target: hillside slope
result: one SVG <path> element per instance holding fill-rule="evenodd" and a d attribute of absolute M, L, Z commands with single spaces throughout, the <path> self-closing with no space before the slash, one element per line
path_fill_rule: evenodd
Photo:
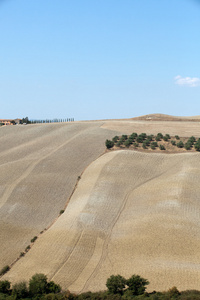
<path fill-rule="evenodd" d="M 112 274 L 120 274 L 127 277 L 133 274 L 138 274 L 148 279 L 150 283 L 149 290 L 163 290 L 175 285 L 179 289 L 199 289 L 200 263 L 200 203 L 199 199 L 200 189 L 199 183 L 200 177 L 200 166 L 199 153 L 175 154 L 168 155 L 144 153 L 124 150 L 107 153 L 96 160 L 86 169 L 70 202 L 65 212 L 49 230 L 42 234 L 30 251 L 14 265 L 11 271 L 3 277 L 14 282 L 29 279 L 35 272 L 42 272 L 62 286 L 76 292 L 105 289 L 106 279 Z"/>
<path fill-rule="evenodd" d="M 8 126 L 0 129 L 0 239 L 0 269 L 7 264 L 11 264 L 30 243 L 30 240 L 50 225 L 55 218 L 59 215 L 60 210 L 64 208 L 72 192 L 77 180 L 85 168 L 103 152 L 105 148 L 105 139 L 114 136 L 115 132 L 101 128 L 102 122 L 88 123 L 90 122 L 80 123 L 72 123 L 46 124 L 21 126 Z"/>

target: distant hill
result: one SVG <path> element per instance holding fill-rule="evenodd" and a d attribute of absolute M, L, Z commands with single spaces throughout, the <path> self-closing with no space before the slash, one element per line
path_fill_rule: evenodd
<path fill-rule="evenodd" d="M 200 116 L 190 116 L 186 117 L 178 116 L 173 116 L 165 114 L 147 114 L 149 115 L 145 115 L 137 117 L 131 118 L 133 120 L 139 120 L 156 121 L 190 121 L 199 122 L 200 120 Z"/>

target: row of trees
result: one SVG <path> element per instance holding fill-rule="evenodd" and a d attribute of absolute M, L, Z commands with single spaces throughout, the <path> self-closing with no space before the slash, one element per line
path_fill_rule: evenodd
<path fill-rule="evenodd" d="M 193 136 L 192 136 L 185 142 L 182 141 L 178 135 L 176 135 L 173 140 L 169 134 L 162 135 L 164 134 L 160 133 L 156 134 L 158 135 L 148 135 L 145 133 L 138 134 L 134 132 L 130 135 L 115 136 L 112 140 L 106 140 L 105 144 L 108 150 L 109 149 L 110 149 L 114 147 L 114 146 L 119 147 L 124 146 L 128 148 L 132 145 L 135 148 L 142 146 L 144 150 L 145 149 L 148 149 L 149 146 L 152 150 L 154 150 L 159 147 L 160 150 L 166 150 L 165 145 L 158 143 L 162 141 L 163 139 L 164 144 L 168 144 L 170 140 L 172 146 L 176 146 L 179 148 L 184 148 L 187 150 L 191 150 L 193 147 L 196 151 L 200 151 L 200 138 L 196 140 L 197 139 Z"/>
<path fill-rule="evenodd" d="M 33 275 L 29 282 L 29 285 L 27 286 L 26 282 L 22 282 L 14 284 L 11 289 L 11 284 L 8 280 L 0 281 L 0 299 L 8 299 L 12 300 L 17 299 L 42 299 L 42 296 L 49 294 L 56 294 L 61 292 L 61 287 L 57 284 L 52 281 L 48 282 L 47 279 L 46 275 L 42 274 L 37 274 Z"/>
<path fill-rule="evenodd" d="M 37 120 L 35 119 L 31 120 L 30 121 L 28 117 L 26 117 L 21 119 L 20 124 L 32 124 L 47 123 L 54 123 L 69 122 L 74 122 L 74 118 L 59 119 L 55 118 L 55 119 Z M 10 122 L 14 124 L 14 125 L 16 124 L 14 120 Z M 0 125 L 2 124 L 3 125 L 1 122 Z"/>
<path fill-rule="evenodd" d="M 174 287 L 165 292 L 158 292 L 154 291 L 150 293 L 146 292 L 146 288 L 149 283 L 148 280 L 143 278 L 138 275 L 134 275 L 127 279 L 120 275 L 112 275 L 108 278 L 106 283 L 107 291 L 95 292 L 96 293 L 89 292 L 78 294 L 80 295 L 73 294 L 68 291 L 61 291 L 61 287 L 57 284 L 52 281 L 48 281 L 46 275 L 42 274 L 35 274 L 29 281 L 28 287 L 25 282 L 21 282 L 13 285 L 12 288 L 10 282 L 6 280 L 0 282 L 0 300 L 18 300 L 22 299 L 47 300 L 90 300 L 135 300 L 139 299 L 158 300 L 167 300 L 174 299 L 187 300 L 191 299 L 195 300 L 200 299 L 200 291 L 194 290 L 187 290 L 180 293 L 176 287 Z"/>
<path fill-rule="evenodd" d="M 65 119 L 54 119 L 38 120 L 31 120 L 30 122 L 31 124 L 46 123 L 54 123 L 69 122 L 74 122 L 74 118 L 67 118 Z"/>

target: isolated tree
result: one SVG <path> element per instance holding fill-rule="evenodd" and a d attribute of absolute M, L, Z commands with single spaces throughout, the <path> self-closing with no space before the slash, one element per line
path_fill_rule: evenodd
<path fill-rule="evenodd" d="M 146 288 L 146 287 L 149 283 L 148 280 L 147 280 L 143 278 L 138 275 L 134 275 L 126 281 L 126 283 L 128 287 L 129 288 L 127 290 L 131 291 L 133 296 L 141 295 L 145 292 Z"/>
<path fill-rule="evenodd" d="M 111 275 L 107 280 L 106 285 L 108 289 L 109 293 L 114 294 L 120 294 L 122 295 L 125 288 L 126 283 L 126 279 L 120 275 Z"/>
<path fill-rule="evenodd" d="M 107 148 L 108 149 L 112 148 L 114 146 L 114 142 L 112 141 L 107 139 L 105 143 L 105 144 Z"/>

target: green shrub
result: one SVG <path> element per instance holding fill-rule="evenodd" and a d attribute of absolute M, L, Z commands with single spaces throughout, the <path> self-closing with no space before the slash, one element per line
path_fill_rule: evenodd
<path fill-rule="evenodd" d="M 10 270 L 10 267 L 7 265 L 3 267 L 0 271 L 0 276 L 4 275 L 6 273 Z"/>
<path fill-rule="evenodd" d="M 10 292 L 10 285 L 11 285 L 9 281 L 7 280 L 3 280 L 5 281 L 0 281 L 0 293 L 4 293 L 5 294 Z"/>
<path fill-rule="evenodd" d="M 28 289 L 26 283 L 27 282 L 19 282 L 21 283 L 17 283 L 13 285 L 12 290 L 12 295 L 14 295 L 16 299 L 26 298 L 28 295 Z"/>
<path fill-rule="evenodd" d="M 143 278 L 138 275 L 134 275 L 126 281 L 127 287 L 128 285 L 128 290 L 130 290 L 134 296 L 145 294 L 144 293 L 146 289 L 146 287 L 149 283 L 148 280 L 147 280 Z"/>
<path fill-rule="evenodd" d="M 31 243 L 34 243 L 36 241 L 37 237 L 38 236 L 34 236 L 31 240 Z"/>
<path fill-rule="evenodd" d="M 139 145 L 137 142 L 134 142 L 133 145 L 136 149 Z"/>
<path fill-rule="evenodd" d="M 163 138 L 163 134 L 161 133 L 159 133 L 155 136 L 157 137 L 161 140 Z"/>
<path fill-rule="evenodd" d="M 28 252 L 30 249 L 31 248 L 29 244 L 25 249 L 25 252 Z"/>
<path fill-rule="evenodd" d="M 152 141 L 154 137 L 153 135 L 148 135 L 147 138 L 149 141 Z"/>
<path fill-rule="evenodd" d="M 164 146 L 165 145 L 160 144 L 162 145 L 159 146 L 160 150 L 166 150 Z"/>
<path fill-rule="evenodd" d="M 126 284 L 126 279 L 120 275 L 115 275 L 117 276 L 111 275 L 107 280 L 106 285 L 108 289 L 109 293 L 114 294 L 122 294 Z"/>
<path fill-rule="evenodd" d="M 62 209 L 61 211 L 60 209 L 60 215 L 64 213 L 66 211 Z"/>
<path fill-rule="evenodd" d="M 134 138 L 137 138 L 138 134 L 134 132 L 134 134 L 133 132 L 130 136 L 130 138 L 136 139 Z"/>
<path fill-rule="evenodd" d="M 50 281 L 47 285 L 48 293 L 58 293 L 62 290 L 61 289 L 60 285 L 59 285 L 55 283 L 53 282 L 55 281 Z"/>
<path fill-rule="evenodd" d="M 181 141 L 177 143 L 177 147 L 179 148 L 183 148 L 184 147 L 184 143 Z"/>
<path fill-rule="evenodd" d="M 174 147 L 176 145 L 176 141 L 172 140 L 171 143 Z"/>
<path fill-rule="evenodd" d="M 143 143 L 144 139 L 140 134 L 136 139 L 136 142 L 139 143 Z"/>
<path fill-rule="evenodd" d="M 200 141 L 199 140 L 195 143 L 194 147 L 196 151 L 200 151 Z"/>
<path fill-rule="evenodd" d="M 128 136 L 126 135 L 122 135 L 121 139 L 124 141 L 127 140 Z"/>
<path fill-rule="evenodd" d="M 131 142 L 128 138 L 124 143 L 125 146 L 128 147 L 132 144 L 132 140 Z"/>
<path fill-rule="evenodd" d="M 112 140 L 115 144 L 119 139 L 119 136 L 115 136 L 115 138 L 114 136 Z"/>
<path fill-rule="evenodd" d="M 29 292 L 31 296 L 46 294 L 44 293 L 48 292 L 48 286 L 47 279 L 46 275 L 40 273 L 38 274 L 33 275 L 29 282 Z"/>
<path fill-rule="evenodd" d="M 121 146 L 123 142 L 121 140 L 117 142 L 116 145 L 118 147 L 120 147 Z"/>
<path fill-rule="evenodd" d="M 108 149 L 112 148 L 114 146 L 114 142 L 109 140 L 106 140 L 105 144 L 107 148 Z"/>
<path fill-rule="evenodd" d="M 190 150 L 192 146 L 191 144 L 187 142 L 187 143 L 184 144 L 184 148 L 187 150 Z"/>
<path fill-rule="evenodd" d="M 163 140 L 165 141 L 168 141 L 169 137 L 168 139 L 168 136 L 164 135 L 166 136 L 163 136 Z"/>
<path fill-rule="evenodd" d="M 176 140 L 179 140 L 181 138 L 177 135 L 175 135 Z"/>

